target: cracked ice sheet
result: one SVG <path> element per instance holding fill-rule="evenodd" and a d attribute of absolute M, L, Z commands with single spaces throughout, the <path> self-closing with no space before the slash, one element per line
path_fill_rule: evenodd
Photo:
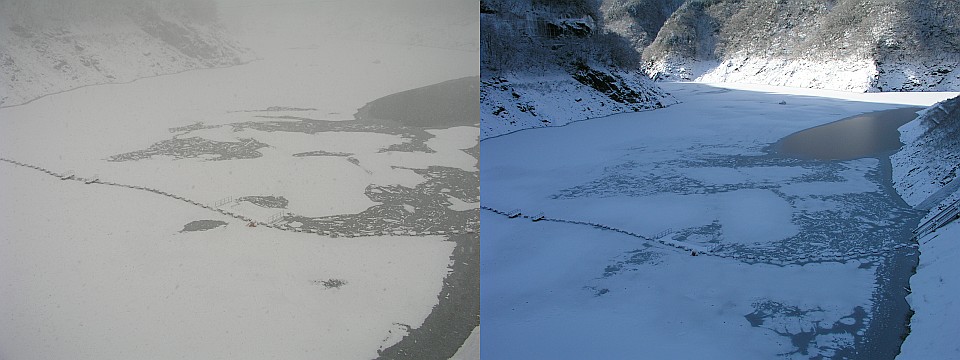
<path fill-rule="evenodd" d="M 686 168 L 681 169 L 680 172 L 684 175 L 695 180 L 705 183 L 723 185 L 745 184 L 752 183 L 768 183 L 772 184 L 781 183 L 810 173 L 810 171 L 801 167 L 767 166 L 757 166 L 753 167 L 734 168 L 724 167 L 708 167 Z"/>
<path fill-rule="evenodd" d="M 404 330 L 403 324 L 418 328 L 436 303 L 455 243 L 436 236 L 404 237 L 324 238 L 314 234 L 285 232 L 262 227 L 251 228 L 232 218 L 165 197 L 123 188 L 61 180 L 30 169 L 0 162 L 0 204 L 11 206 L 0 209 L 0 319 L 0 358 L 93 359 L 175 358 L 234 359 L 369 359 L 377 356 L 377 348 L 386 348 L 400 339 L 391 335 Z M 178 233 L 185 223 L 201 218 L 227 221 L 228 226 L 202 232 Z M 313 282 L 339 278 L 346 282 L 340 289 L 327 289 Z"/>
<path fill-rule="evenodd" d="M 774 331 L 798 332 L 806 329 L 795 317 L 767 318 L 762 327 L 753 327 L 745 318 L 758 302 L 771 301 L 803 309 L 820 309 L 812 316 L 824 326 L 842 321 L 860 306 L 869 312 L 875 274 L 872 269 L 861 269 L 858 262 L 797 265 L 783 267 L 763 264 L 752 265 L 710 257 L 694 257 L 665 249 L 658 263 L 640 264 L 635 270 L 601 278 L 605 266 L 627 251 L 645 248 L 635 238 L 578 225 L 510 220 L 484 211 L 480 220 L 485 243 L 482 249 L 482 276 L 485 283 L 506 286 L 486 286 L 480 296 L 484 320 L 482 353 L 492 358 L 640 358 L 701 359 L 707 353 L 713 359 L 770 359 L 796 350 L 789 338 Z M 812 354 L 836 346 L 835 333 L 815 337 L 814 344 L 822 343 L 825 349 L 810 349 Z M 601 288 L 610 291 L 600 296 L 595 295 Z"/>
<path fill-rule="evenodd" d="M 813 195 L 822 196 L 881 191 L 878 184 L 866 178 L 864 174 L 879 166 L 879 160 L 872 158 L 862 158 L 864 159 L 851 160 L 840 163 L 845 169 L 838 172 L 837 175 L 843 178 L 843 181 L 837 182 L 824 182 L 820 181 L 792 183 L 781 186 L 779 190 L 787 195 L 802 196 L 808 196 Z"/>
<path fill-rule="evenodd" d="M 551 217 L 584 221 L 602 224 L 648 236 L 667 229 L 680 229 L 705 225 L 718 219 L 723 228 L 723 242 L 749 244 L 774 242 L 794 235 L 799 231 L 792 221 L 793 209 L 789 203 L 770 190 L 756 189 L 745 189 L 712 194 L 694 195 L 659 195 L 639 197 L 578 198 L 544 203 L 533 209 L 540 209 Z"/>

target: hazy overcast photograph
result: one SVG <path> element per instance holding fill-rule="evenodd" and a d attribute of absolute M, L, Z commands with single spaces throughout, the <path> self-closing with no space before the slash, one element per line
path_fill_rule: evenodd
<path fill-rule="evenodd" d="M 477 2 L 440 0 L 381 1 L 141 0 L 0 0 L 0 359 L 479 359 L 479 79 L 479 30 Z"/>

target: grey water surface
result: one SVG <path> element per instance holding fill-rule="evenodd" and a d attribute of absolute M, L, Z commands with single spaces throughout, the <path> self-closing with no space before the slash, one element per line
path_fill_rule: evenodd
<path fill-rule="evenodd" d="M 917 107 L 908 107 L 867 113 L 858 115 L 798 132 L 784 138 L 775 145 L 776 150 L 786 155 L 809 159 L 836 160 L 849 160 L 866 157 L 870 157 L 883 152 L 896 151 L 902 144 L 899 140 L 898 128 L 917 117 L 916 112 L 924 109 Z"/>

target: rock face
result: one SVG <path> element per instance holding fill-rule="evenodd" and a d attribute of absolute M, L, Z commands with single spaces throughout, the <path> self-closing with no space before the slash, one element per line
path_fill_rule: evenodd
<path fill-rule="evenodd" d="M 624 37 L 604 29 L 599 2 L 588 0 L 547 1 L 542 0 L 485 0 L 480 3 L 481 21 L 481 68 L 480 93 L 481 139 L 529 128 L 562 125 L 571 122 L 623 112 L 659 108 L 676 102 L 672 97 L 664 93 L 639 70 L 640 55 Z"/>
<path fill-rule="evenodd" d="M 649 75 L 656 78 L 724 82 L 742 82 L 854 91 L 942 91 L 960 89 L 960 2 L 949 0 L 839 0 L 820 1 L 800 0 L 769 1 L 762 0 L 688 0 L 668 19 L 651 45 L 645 49 L 643 56 Z"/>
<path fill-rule="evenodd" d="M 635 49 L 641 52 L 652 43 L 661 28 L 672 14 L 683 4 L 685 0 L 603 0 L 600 9 L 603 15 L 605 29 L 618 34 L 627 39 Z"/>
<path fill-rule="evenodd" d="M 195 69 L 239 64 L 251 58 L 243 49 L 226 37 L 218 24 L 216 6 L 212 0 L 136 0 L 132 1 L 110 0 L 83 0 L 64 2 L 49 0 L 10 0 L 0 2 L 0 83 L 0 107 L 17 105 L 45 95 L 94 84 L 127 82 L 140 78 Z"/>

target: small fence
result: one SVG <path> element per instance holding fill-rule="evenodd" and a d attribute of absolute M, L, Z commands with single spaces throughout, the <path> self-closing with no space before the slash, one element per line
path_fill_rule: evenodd
<path fill-rule="evenodd" d="M 230 196 L 229 196 L 215 202 L 213 205 L 214 208 L 218 208 L 229 203 L 231 203 L 235 202 L 235 201 L 234 197 Z"/>
<path fill-rule="evenodd" d="M 935 231 L 939 228 L 957 219 L 960 214 L 960 199 L 958 199 L 924 223 L 919 226 L 915 229 L 913 238 L 917 239 Z"/>
<path fill-rule="evenodd" d="M 664 237 L 669 234 L 674 233 L 674 231 L 672 228 L 668 228 L 652 236 L 651 239 L 660 239 Z"/>
<path fill-rule="evenodd" d="M 282 211 L 272 215 L 265 220 L 266 224 L 273 224 L 283 219 L 285 215 L 286 214 Z"/>

